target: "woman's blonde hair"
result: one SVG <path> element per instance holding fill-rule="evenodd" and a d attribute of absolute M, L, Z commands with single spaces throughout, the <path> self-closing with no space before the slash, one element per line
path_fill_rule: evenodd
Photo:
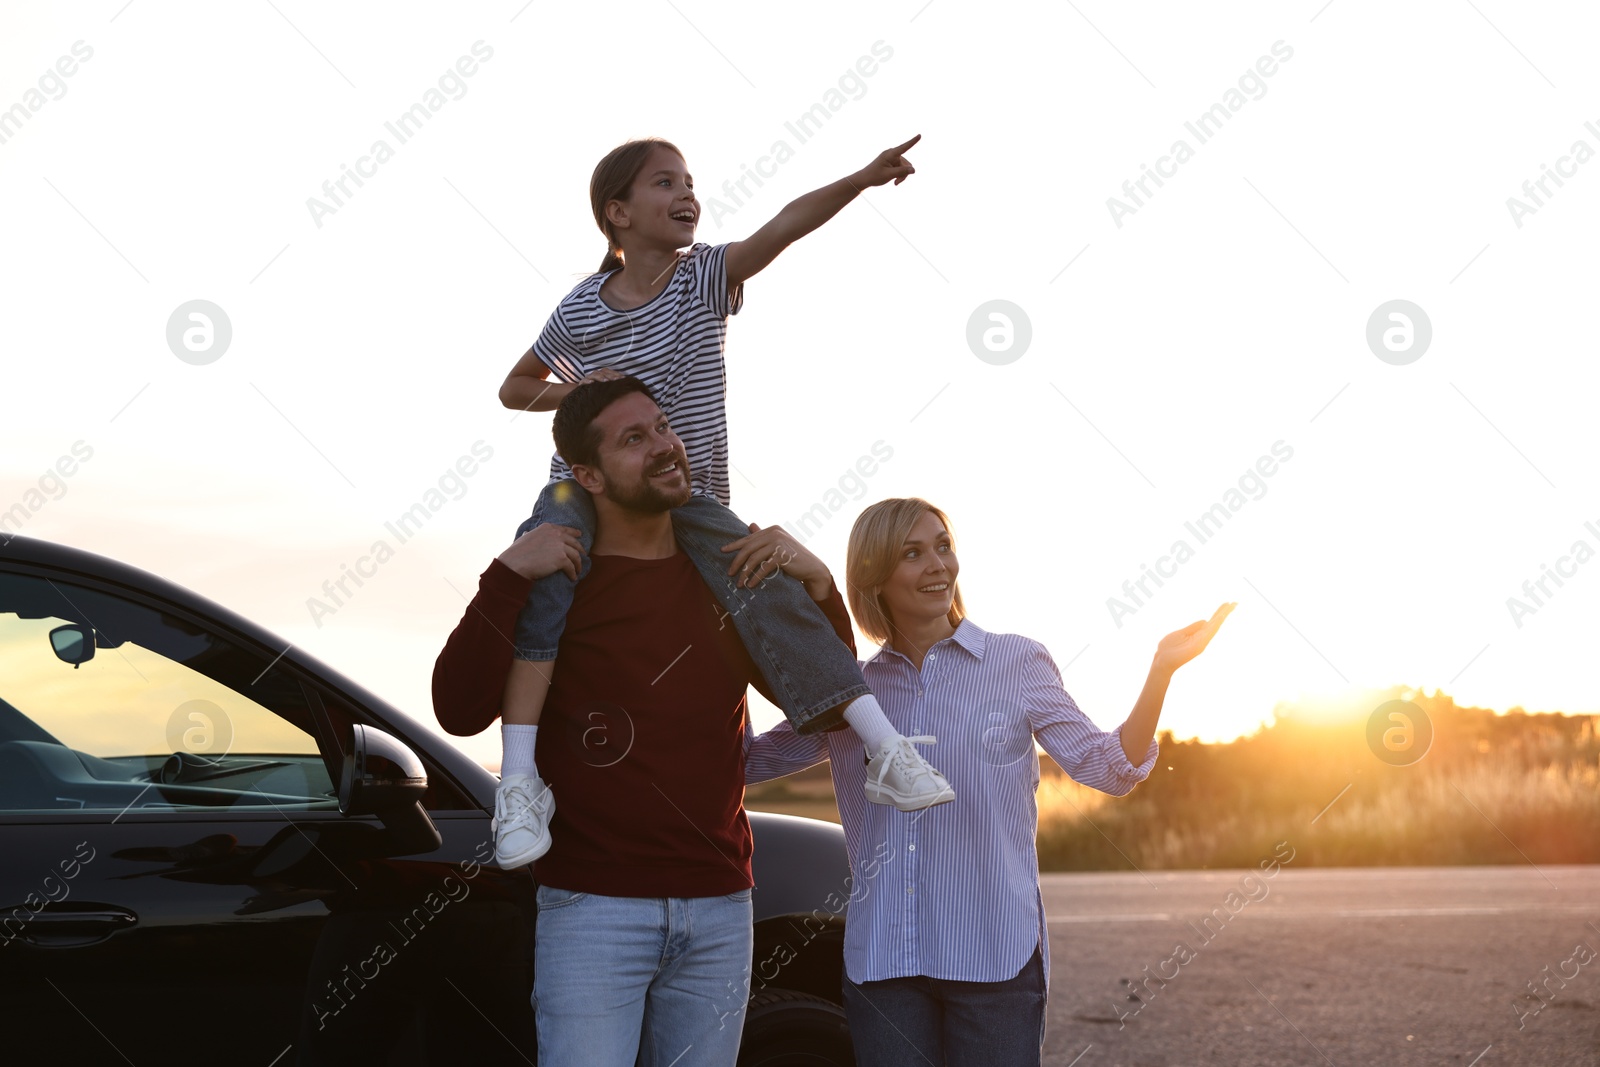
<path fill-rule="evenodd" d="M 854 524 L 848 543 L 846 571 L 849 604 L 857 625 L 866 635 L 881 645 L 889 642 L 894 628 L 879 589 L 900 563 L 903 545 L 924 513 L 931 513 L 939 519 L 954 545 L 954 537 L 950 522 L 944 512 L 921 498 L 891 498 L 873 504 L 863 511 Z M 966 616 L 958 584 L 952 582 L 953 600 L 947 619 L 954 627 Z"/>

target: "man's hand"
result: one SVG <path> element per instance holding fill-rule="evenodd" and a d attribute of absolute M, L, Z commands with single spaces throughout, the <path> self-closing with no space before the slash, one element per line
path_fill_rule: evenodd
<path fill-rule="evenodd" d="M 892 181 L 896 185 L 915 172 L 915 168 L 904 158 L 904 154 L 921 139 L 919 134 L 897 147 L 887 149 L 878 155 L 874 161 L 851 177 L 852 184 L 859 188 L 880 186 Z"/>
<path fill-rule="evenodd" d="M 585 383 L 616 380 L 626 376 L 622 373 L 610 368 L 602 368 L 591 372 L 574 384 L 580 385 Z"/>
<path fill-rule="evenodd" d="M 750 526 L 751 534 L 723 546 L 722 551 L 736 553 L 728 571 L 729 576 L 739 575 L 736 585 L 743 588 L 754 587 L 781 570 L 804 583 L 813 599 L 823 599 L 828 595 L 832 584 L 831 574 L 820 559 L 801 545 L 789 532 L 780 526 L 763 529 L 753 522 Z"/>
<path fill-rule="evenodd" d="M 577 581 L 583 559 L 583 552 L 577 529 L 561 525 L 542 524 L 520 537 L 497 558 L 508 567 L 525 578 L 539 579 L 559 571 L 565 572 L 573 581 Z"/>
<path fill-rule="evenodd" d="M 1220 606 L 1210 620 L 1195 622 L 1184 628 L 1169 634 L 1162 639 L 1155 656 L 1155 666 L 1165 671 L 1168 675 L 1203 652 L 1238 602 L 1228 602 Z"/>

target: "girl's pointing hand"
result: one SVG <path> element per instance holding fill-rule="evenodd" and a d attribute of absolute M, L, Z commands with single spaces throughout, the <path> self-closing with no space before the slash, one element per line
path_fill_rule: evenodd
<path fill-rule="evenodd" d="M 892 182 L 897 185 L 916 170 L 903 155 L 920 140 L 920 133 L 899 146 L 887 149 L 878 155 L 874 161 L 853 176 L 852 181 L 858 187 L 874 187 Z"/>

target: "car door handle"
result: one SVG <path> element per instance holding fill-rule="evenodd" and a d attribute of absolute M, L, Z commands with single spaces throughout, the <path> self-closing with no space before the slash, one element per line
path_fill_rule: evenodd
<path fill-rule="evenodd" d="M 84 902 L 78 902 L 71 906 L 62 908 L 46 908 L 22 920 L 22 929 L 12 934 L 18 939 L 38 947 L 72 947 L 91 944 L 104 940 L 121 930 L 129 929 L 137 924 L 137 915 L 131 911 L 112 905 Z M 12 908 L 0 909 L 0 914 L 10 913 L 13 917 L 6 925 L 19 921 L 16 914 L 29 910 L 23 904 Z"/>

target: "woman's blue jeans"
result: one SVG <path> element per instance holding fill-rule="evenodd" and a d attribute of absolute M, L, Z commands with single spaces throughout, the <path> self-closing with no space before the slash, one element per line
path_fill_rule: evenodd
<path fill-rule="evenodd" d="M 948 1067 L 1039 1067 L 1041 1061 L 1047 996 L 1041 956 L 1038 949 L 1015 977 L 999 982 L 956 981 L 915 976 L 854 984 L 846 975 L 843 982 L 843 999 L 858 1067 L 927 1067 L 928 1063 Z"/>
<path fill-rule="evenodd" d="M 731 621 L 779 706 L 798 733 L 811 733 L 842 725 L 842 714 L 826 714 L 869 692 L 854 657 L 800 582 L 780 573 L 753 588 L 738 588 L 727 573 L 732 556 L 721 551 L 723 545 L 750 534 L 748 524 L 715 500 L 697 495 L 671 513 L 676 539 L 723 607 L 725 624 Z M 514 641 L 519 660 L 554 661 L 575 590 L 575 582 L 560 571 L 535 582 L 517 622 Z M 584 553 L 579 580 L 587 573 L 596 521 L 592 498 L 571 479 L 547 484 L 529 517 L 517 530 L 518 537 L 545 522 L 578 528 Z"/>

